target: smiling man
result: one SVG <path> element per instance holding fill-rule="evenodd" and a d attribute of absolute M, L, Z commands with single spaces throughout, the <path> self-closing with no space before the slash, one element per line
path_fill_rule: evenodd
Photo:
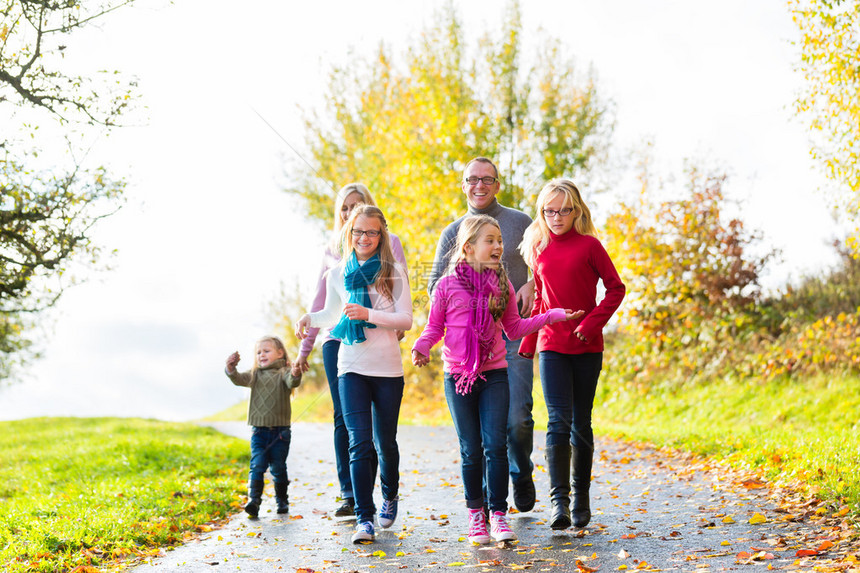
<path fill-rule="evenodd" d="M 502 260 L 510 280 L 514 287 L 521 315 L 529 317 L 534 301 L 534 283 L 528 279 L 528 268 L 517 249 L 522 240 L 524 231 L 532 222 L 531 218 L 521 211 L 500 205 L 496 199 L 500 186 L 498 170 L 490 159 L 479 157 L 468 162 L 465 167 L 461 187 L 466 196 L 468 207 L 467 212 L 444 229 L 439 239 L 428 283 L 428 292 L 431 297 L 436 284 L 447 268 L 450 258 L 450 250 L 456 243 L 457 232 L 463 219 L 468 215 L 486 214 L 497 220 L 502 232 L 504 250 Z M 535 489 L 532 477 L 533 465 L 530 458 L 533 448 L 533 427 L 532 408 L 533 362 L 518 355 L 519 342 L 506 340 L 506 354 L 510 392 L 510 404 L 507 429 L 509 469 L 513 485 L 514 503 L 520 512 L 531 511 L 535 502 Z"/>

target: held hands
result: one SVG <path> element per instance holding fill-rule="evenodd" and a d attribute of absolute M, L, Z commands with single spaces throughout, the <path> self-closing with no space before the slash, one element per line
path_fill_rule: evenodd
<path fill-rule="evenodd" d="M 240 362 L 240 355 L 237 351 L 228 356 L 226 360 L 226 368 L 227 372 L 231 373 L 235 373 L 237 364 Z"/>
<path fill-rule="evenodd" d="M 309 365 L 307 361 L 307 356 L 299 356 L 295 361 L 293 365 L 293 372 L 295 375 L 296 369 L 300 373 L 309 371 Z"/>
<path fill-rule="evenodd" d="M 422 367 L 429 363 L 429 357 L 422 354 L 416 350 L 412 349 L 412 361 L 414 366 Z"/>
<path fill-rule="evenodd" d="M 368 320 L 369 316 L 369 310 L 368 308 L 356 303 L 347 303 L 344 307 L 343 313 L 351 320 Z"/>
<path fill-rule="evenodd" d="M 307 337 L 307 331 L 310 327 L 311 323 L 311 320 L 308 314 L 304 314 L 295 324 L 295 334 L 299 339 L 303 339 Z"/>

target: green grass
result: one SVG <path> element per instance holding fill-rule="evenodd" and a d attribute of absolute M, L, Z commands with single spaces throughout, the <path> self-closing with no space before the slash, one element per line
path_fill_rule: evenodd
<path fill-rule="evenodd" d="M 808 492 L 849 505 L 855 516 L 860 514 L 860 380 L 855 376 L 840 376 L 835 374 L 806 380 L 780 380 L 764 384 L 751 380 L 715 383 L 668 389 L 652 387 L 647 393 L 631 387 L 617 387 L 601 382 L 594 410 L 595 432 L 676 448 L 729 461 L 734 467 L 756 469 L 773 481 L 807 488 Z"/>
<path fill-rule="evenodd" d="M 247 473 L 249 450 L 247 443 L 192 424 L 169 423 L 137 419 L 86 418 L 44 418 L 0 423 L 0 569 L 7 571 L 62 571 L 84 566 L 98 566 L 145 554 L 155 547 L 179 543 L 188 532 L 207 530 L 207 523 L 227 516 L 238 508 Z"/>

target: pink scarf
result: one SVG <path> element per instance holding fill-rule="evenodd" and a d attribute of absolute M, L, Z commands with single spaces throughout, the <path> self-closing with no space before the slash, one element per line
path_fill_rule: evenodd
<path fill-rule="evenodd" d="M 483 379 L 481 368 L 490 356 L 497 329 L 495 322 L 489 310 L 489 298 L 500 296 L 497 272 L 492 269 L 485 269 L 482 273 L 478 273 L 467 262 L 459 262 L 455 268 L 454 273 L 462 287 L 471 294 L 469 319 L 466 328 L 467 336 L 466 341 L 465 358 L 460 364 L 450 366 L 451 373 L 455 377 L 457 394 L 464 395 L 470 393 L 473 385 L 478 378 Z"/>

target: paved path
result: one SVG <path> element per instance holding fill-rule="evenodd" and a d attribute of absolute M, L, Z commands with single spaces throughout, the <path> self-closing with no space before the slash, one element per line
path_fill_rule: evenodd
<path fill-rule="evenodd" d="M 332 516 L 337 492 L 330 425 L 295 423 L 289 460 L 291 515 L 277 516 L 268 482 L 259 520 L 250 520 L 240 513 L 223 526 L 134 569 L 136 573 L 159 571 L 217 572 L 224 571 L 349 571 L 376 572 L 423 567 L 446 568 L 466 567 L 480 570 L 527 569 L 535 571 L 580 571 L 733 569 L 745 567 L 735 557 L 744 551 L 754 554 L 766 549 L 774 559 L 752 562 L 757 569 L 787 566 L 794 562 L 802 525 L 787 521 L 764 497 L 765 490 L 729 490 L 724 474 L 694 471 L 677 458 L 668 458 L 648 448 L 612 441 L 598 441 L 592 490 L 593 522 L 584 530 L 551 531 L 545 522 L 549 515 L 548 478 L 543 466 L 543 433 L 536 434 L 535 464 L 538 501 L 534 511 L 510 516 L 520 542 L 506 547 L 470 545 L 465 539 L 465 516 L 456 436 L 452 428 L 400 426 L 398 439 L 401 451 L 401 511 L 393 529 L 380 531 L 375 544 L 354 546 L 350 541 L 354 521 L 338 521 Z M 224 432 L 247 440 L 250 431 L 243 423 L 212 424 Z M 748 521 L 758 513 L 768 520 L 755 526 Z M 377 486 L 377 506 L 381 502 Z"/>

